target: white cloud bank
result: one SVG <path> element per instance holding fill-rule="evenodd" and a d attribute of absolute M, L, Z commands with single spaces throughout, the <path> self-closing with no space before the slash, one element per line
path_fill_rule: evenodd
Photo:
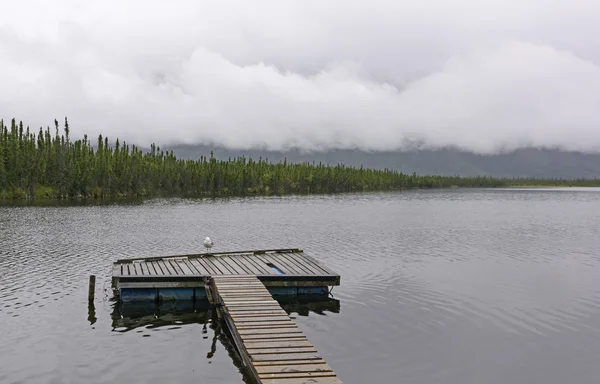
<path fill-rule="evenodd" d="M 428 147 L 454 146 L 482 153 L 532 146 L 588 151 L 600 151 L 600 27 L 595 26 L 600 3 L 584 0 L 526 0 L 320 1 L 134 1 L 24 0 L 0 3 L 0 116 L 6 119 L 14 117 L 37 129 L 67 115 L 75 134 L 93 137 L 100 133 L 142 145 L 209 142 L 235 148 L 264 147 L 280 150 L 291 146 L 309 149 L 354 148 L 373 150 L 401 149 L 417 141 Z"/>

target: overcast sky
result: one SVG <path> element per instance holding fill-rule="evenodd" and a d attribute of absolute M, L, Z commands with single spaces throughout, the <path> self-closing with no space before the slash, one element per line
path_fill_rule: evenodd
<path fill-rule="evenodd" d="M 0 2 L 0 116 L 6 119 L 14 117 L 37 129 L 68 116 L 74 134 L 95 137 L 100 133 L 141 145 L 210 142 L 236 148 L 263 146 L 274 150 L 294 146 L 308 149 L 355 148 L 374 150 L 401 149 L 416 142 L 432 148 L 451 145 L 482 153 L 528 146 L 541 146 L 588 151 L 600 151 L 600 33 L 598 0 L 488 0 L 252 1 L 147 0 L 143 1 L 20 0 Z"/>

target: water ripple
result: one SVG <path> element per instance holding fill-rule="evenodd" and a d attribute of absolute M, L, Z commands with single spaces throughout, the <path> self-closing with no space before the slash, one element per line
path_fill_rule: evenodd
<path fill-rule="evenodd" d="M 242 382 L 239 366 L 206 309 L 149 308 L 118 308 L 110 300 L 111 262 L 118 258 L 195 252 L 202 249 L 201 239 L 210 234 L 219 250 L 300 247 L 341 275 L 342 286 L 334 288 L 335 301 L 318 305 L 287 304 L 286 309 L 345 382 L 502 382 L 589 383 L 600 375 L 600 292 L 596 270 L 600 265 L 598 229 L 600 193 L 576 191 L 452 190 L 380 194 L 215 200 L 158 199 L 130 204 L 92 204 L 58 207 L 0 206 L 0 327 L 11 330 L 0 335 L 0 382 L 110 382 L 115 381 Z M 95 309 L 87 307 L 87 280 L 90 273 L 97 276 Z M 146 367 L 143 372 L 130 369 L 137 365 Z"/>

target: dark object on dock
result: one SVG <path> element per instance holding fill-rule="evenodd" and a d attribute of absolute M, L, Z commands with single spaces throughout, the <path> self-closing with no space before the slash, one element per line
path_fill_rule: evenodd
<path fill-rule="evenodd" d="M 298 384 L 302 383 L 325 384 L 343 384 L 335 373 L 286 313 L 273 298 L 261 281 L 255 276 L 215 276 L 209 279 L 209 295 L 212 299 L 212 304 L 217 305 L 230 331 L 237 349 L 245 366 L 257 382 L 261 384 Z"/>
<path fill-rule="evenodd" d="M 205 286 L 209 278 L 215 276 L 256 276 L 274 296 L 308 296 L 312 295 L 325 296 L 329 294 L 329 287 L 340 285 L 340 276 L 329 269 L 299 249 L 274 249 L 272 250 L 262 250 L 181 255 L 127 259 L 118 260 L 113 266 L 113 287 L 122 302 L 137 301 L 207 300 Z"/>

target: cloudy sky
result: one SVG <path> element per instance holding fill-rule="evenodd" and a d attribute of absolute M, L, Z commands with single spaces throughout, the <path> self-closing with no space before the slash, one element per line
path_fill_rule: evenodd
<path fill-rule="evenodd" d="M 208 142 L 236 148 L 263 147 L 277 150 L 295 146 L 308 149 L 359 148 L 371 150 L 401 149 L 416 143 L 429 147 L 455 146 L 482 153 L 528 146 L 600 151 L 600 27 L 594 26 L 600 13 L 600 0 L 406 0 L 248 1 L 151 0 L 139 1 L 22 0 L 0 2 L 0 116 L 6 119 L 14 117 L 37 129 L 68 116 L 75 135 L 118 137 L 139 145 Z"/>

